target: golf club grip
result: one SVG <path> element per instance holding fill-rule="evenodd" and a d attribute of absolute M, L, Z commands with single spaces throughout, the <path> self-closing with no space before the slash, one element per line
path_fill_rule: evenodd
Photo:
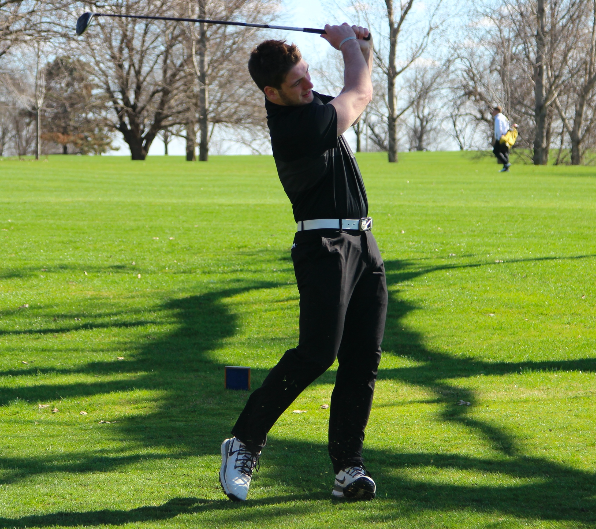
<path fill-rule="evenodd" d="M 302 31 L 308 33 L 322 34 L 326 34 L 325 30 L 321 29 L 311 28 L 303 28 Z M 371 39 L 371 35 L 369 32 L 369 35 L 363 39 L 367 41 Z"/>

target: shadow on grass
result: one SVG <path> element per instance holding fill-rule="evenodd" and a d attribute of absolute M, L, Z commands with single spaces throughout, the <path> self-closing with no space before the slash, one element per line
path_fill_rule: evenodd
<path fill-rule="evenodd" d="M 367 462 L 374 470 L 381 497 L 407 503 L 408 509 L 420 512 L 467 509 L 528 519 L 587 523 L 596 520 L 596 474 L 544 459 L 527 456 L 516 438 L 494 424 L 469 417 L 467 406 L 458 406 L 458 399 L 474 403 L 475 395 L 472 389 L 452 386 L 445 380 L 483 375 L 505 375 L 527 370 L 571 370 L 596 371 L 596 359 L 543 362 L 489 363 L 467 358 L 462 359 L 427 349 L 420 334 L 402 330 L 401 318 L 415 308 L 392 293 L 387 329 L 386 348 L 406 355 L 420 364 L 415 366 L 381 371 L 379 379 L 393 379 L 420 386 L 435 395 L 433 402 L 441 404 L 440 420 L 458 424 L 484 438 L 496 452 L 494 458 L 477 458 L 461 455 L 434 453 L 397 453 L 391 450 L 366 449 Z M 235 335 L 239 320 L 226 303 L 227 299 L 251 290 L 277 288 L 277 283 L 255 282 L 172 301 L 163 306 L 163 310 L 174 315 L 179 325 L 172 335 L 140 346 L 131 359 L 121 362 L 94 362 L 77 369 L 60 371 L 64 374 L 116 374 L 124 372 L 136 375 L 133 381 L 113 381 L 94 385 L 78 384 L 57 386 L 50 384 L 16 390 L 0 389 L 0 399 L 5 404 L 15 397 L 35 402 L 51 399 L 58 394 L 64 397 L 99 395 L 133 388 L 164 391 L 166 397 L 157 403 L 156 411 L 138 421 L 133 417 L 113 426 L 123 438 L 155 448 L 168 447 L 169 455 L 159 453 L 134 456 L 111 452 L 103 454 L 88 452 L 65 454 L 63 459 L 53 457 L 32 459 L 0 458 L 5 485 L 39 474 L 109 471 L 147 459 L 180 458 L 219 454 L 219 446 L 248 398 L 246 392 L 226 392 L 223 388 L 223 366 L 214 361 L 210 353 L 220 347 L 223 341 Z M 297 493 L 250 501 L 252 506 L 288 504 L 283 511 L 309 515 L 330 502 L 330 481 L 307 478 L 306 485 L 298 486 L 294 477 L 309 469 L 328 468 L 326 448 L 318 443 L 276 441 L 273 434 L 267 447 L 265 477 Z M 234 503 L 193 498 L 175 498 L 160 506 L 118 511 L 63 512 L 11 519 L 0 517 L 0 527 L 30 527 L 91 525 L 101 523 L 114 525 L 167 519 L 182 515 L 225 509 L 228 523 L 240 522 L 245 517 Z M 478 476 L 502 476 L 508 484 L 486 485 L 453 483 L 424 478 L 424 472 L 437 470 L 471 472 Z M 410 263 L 391 261 L 386 263 L 388 283 L 392 288 L 405 281 L 452 266 L 417 269 Z M 253 370 L 256 387 L 266 374 L 265 370 Z M 304 486 L 312 487 L 312 493 L 298 492 Z M 308 505 L 295 505 L 300 500 L 309 501 Z M 371 513 L 369 521 L 374 523 L 376 514 Z M 217 469 L 212 469 L 215 484 Z M 322 379 L 330 381 L 329 372 Z"/>
<path fill-rule="evenodd" d="M 58 512 L 47 515 L 33 515 L 20 518 L 17 526 L 15 521 L 0 517 L 0 527 L 39 527 L 60 526 L 83 527 L 94 526 L 98 524 L 117 525 L 146 522 L 152 522 L 171 519 L 182 514 L 194 514 L 201 511 L 201 505 L 212 503 L 194 498 L 174 498 L 159 506 L 142 507 L 130 510 L 102 510 L 86 512 Z"/>

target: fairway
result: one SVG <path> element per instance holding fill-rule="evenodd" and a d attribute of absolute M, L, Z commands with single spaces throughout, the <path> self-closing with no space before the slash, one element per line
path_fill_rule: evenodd
<path fill-rule="evenodd" d="M 253 389 L 298 337 L 298 295 L 290 254 L 295 224 L 271 156 L 213 156 L 208 163 L 187 163 L 180 157 L 154 157 L 138 163 L 123 157 L 51 157 L 39 162 L 0 158 L 0 527 L 261 528 L 593 528 L 596 522 L 596 167 L 513 166 L 510 173 L 499 173 L 493 158 L 454 153 L 402 153 L 399 164 L 388 164 L 382 152 L 357 155 L 367 188 L 374 231 L 386 264 L 390 303 L 379 378 L 365 445 L 364 459 L 377 484 L 377 500 L 348 504 L 330 499 L 334 478 L 326 448 L 328 411 L 335 367 L 308 388 L 273 427 L 245 505 L 227 501 L 219 486 L 220 446 L 244 406 L 248 392 L 224 390 L 224 366 L 251 366 Z"/>

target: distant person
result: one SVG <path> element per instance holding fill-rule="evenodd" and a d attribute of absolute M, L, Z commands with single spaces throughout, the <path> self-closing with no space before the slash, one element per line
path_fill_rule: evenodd
<path fill-rule="evenodd" d="M 495 106 L 491 112 L 491 114 L 494 120 L 494 139 L 495 137 L 493 152 L 499 163 L 503 164 L 503 168 L 499 172 L 508 172 L 511 165 L 509 161 L 509 147 L 507 143 L 501 142 L 501 138 L 509 132 L 510 126 L 508 119 L 502 114 L 502 108 L 499 106 Z"/>
<path fill-rule="evenodd" d="M 264 41 L 252 53 L 248 64 L 251 77 L 264 94 L 273 153 L 279 177 L 292 205 L 297 228 L 291 252 L 300 298 L 299 336 L 297 347 L 288 350 L 266 377 L 261 387 L 252 393 L 232 430 L 233 437 L 223 442 L 220 480 L 223 490 L 231 500 L 246 500 L 253 471 L 273 425 L 301 392 L 338 360 L 336 380 L 331 399 L 328 438 L 328 450 L 336 477 L 332 491 L 333 497 L 368 500 L 375 497 L 376 485 L 363 463 L 362 453 L 365 430 L 370 414 L 384 331 L 388 298 L 384 265 L 372 231 L 372 219 L 368 217 L 368 202 L 363 180 L 356 160 L 343 135 L 359 118 L 372 98 L 371 74 L 373 59 L 372 40 L 363 40 L 370 34 L 367 28 L 344 25 L 325 27 L 324 39 L 343 55 L 345 87 L 336 98 L 313 92 L 308 66 L 297 47 L 278 40 Z M 297 485 L 300 481 L 300 475 L 290 477 Z"/>

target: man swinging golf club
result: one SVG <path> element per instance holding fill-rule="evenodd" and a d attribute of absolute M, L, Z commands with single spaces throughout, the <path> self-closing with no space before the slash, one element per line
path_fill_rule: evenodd
<path fill-rule="evenodd" d="M 253 472 L 269 431 L 280 416 L 304 389 L 329 368 L 337 357 L 339 363 L 330 408 L 328 448 L 336 477 L 332 493 L 336 498 L 373 499 L 377 487 L 363 464 L 362 452 L 365 428 L 369 417 L 379 362 L 387 308 L 387 292 L 384 265 L 371 229 L 366 192 L 358 165 L 343 135 L 359 118 L 371 100 L 372 41 L 366 28 L 344 25 L 325 27 L 324 39 L 344 56 L 344 88 L 336 98 L 313 92 L 308 66 L 297 47 L 278 40 L 264 41 L 252 52 L 248 65 L 252 78 L 264 94 L 273 152 L 280 180 L 292 204 L 297 230 L 291 252 L 300 297 L 299 346 L 287 351 L 250 398 L 232 430 L 233 437 L 223 442 L 220 482 L 228 498 L 238 501 L 246 500 Z"/>

